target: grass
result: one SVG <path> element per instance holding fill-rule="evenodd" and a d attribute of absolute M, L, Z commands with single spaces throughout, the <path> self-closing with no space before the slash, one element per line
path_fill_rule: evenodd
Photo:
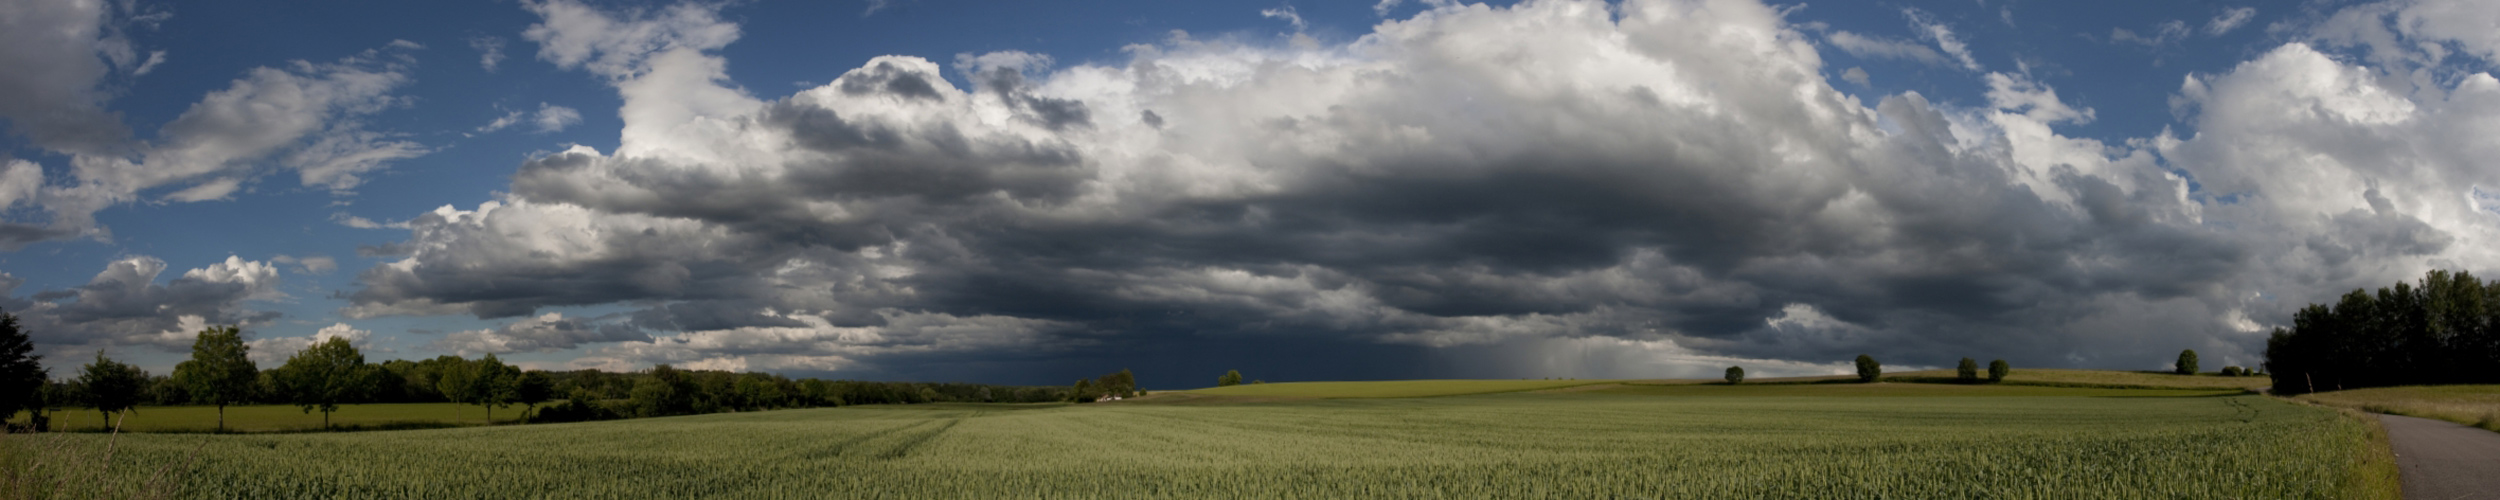
<path fill-rule="evenodd" d="M 1570 393 L 1520 392 L 1423 398 L 1304 399 L 1221 406 L 1120 403 L 1058 406 L 866 406 L 583 423 L 354 433 L 119 435 L 118 456 L 129 461 L 92 487 L 140 485 L 150 467 L 199 455 L 198 465 L 178 473 L 178 496 L 204 498 L 525 497 L 566 498 L 818 497 L 939 498 L 1273 497 L 1330 498 L 1640 497 L 1645 498 L 2394 498 L 2393 468 L 2371 449 L 2372 424 L 2334 410 L 2252 395 L 2204 397 L 2085 397 L 2169 395 L 2159 391 L 1880 384 L 1872 386 L 1625 386 Z M 74 433 L 40 437 L 96 448 L 112 436 Z M 1827 397 L 1846 390 L 1928 392 L 1887 397 Z M 1376 394 L 1386 390 L 1312 392 Z"/>
<path fill-rule="evenodd" d="M 2444 420 L 2500 432 L 2500 385 L 2447 385 L 2443 386 L 2410 386 L 2356 389 L 2299 395 L 2298 399 L 2327 405 L 2375 412 Z"/>
<path fill-rule="evenodd" d="M 2212 374 L 2186 375 L 2164 372 L 2061 369 L 2023 369 L 2017 368 L 2000 384 L 2069 387 L 2253 390 L 2271 386 L 2271 379 L 2263 376 L 2243 377 L 2228 377 Z M 1933 383 L 1952 383 L 1957 381 L 1957 372 L 1953 370 L 1927 370 L 1885 375 L 1886 380 L 1908 382 Z"/>
<path fill-rule="evenodd" d="M 2243 394 L 2240 390 L 2075 388 L 2014 385 L 1960 385 L 1897 383 L 1873 384 L 1817 384 L 1667 385 L 1629 384 L 1588 388 L 1574 393 L 1629 395 L 1706 397 L 1810 397 L 1833 398 L 1871 397 L 2038 397 L 2045 396 L 2086 397 L 2201 397 Z"/>
<path fill-rule="evenodd" d="M 349 429 L 381 429 L 440 427 L 484 424 L 486 416 L 482 406 L 445 403 L 405 403 L 343 405 L 330 416 L 332 426 Z M 279 432 L 321 430 L 322 414 L 317 411 L 307 413 L 292 405 L 255 405 L 251 406 L 230 406 L 225 409 L 226 428 L 235 432 Z M 126 432 L 212 432 L 217 428 L 218 412 L 214 406 L 144 406 L 127 415 L 122 429 Z M 95 432 L 108 429 L 100 413 L 84 409 L 65 409 L 51 413 L 54 430 Z M 520 406 L 497 408 L 493 417 L 497 423 L 516 422 L 523 412 Z M 26 422 L 26 413 L 20 412 L 11 421 Z"/>
<path fill-rule="evenodd" d="M 1300 382 L 1249 384 L 1185 391 L 1197 395 L 1278 398 L 1407 398 L 1528 391 L 1621 382 L 1616 380 L 1398 380 L 1394 381 L 1320 382 Z"/>

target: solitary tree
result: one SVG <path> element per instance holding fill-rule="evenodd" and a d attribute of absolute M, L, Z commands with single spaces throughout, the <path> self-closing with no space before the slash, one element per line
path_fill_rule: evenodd
<path fill-rule="evenodd" d="M 78 383 L 86 388 L 87 403 L 103 415 L 107 426 L 112 423 L 112 414 L 133 408 L 140 399 L 148 380 L 147 373 L 135 366 L 117 362 L 106 357 L 100 350 L 94 362 L 83 367 Z"/>
<path fill-rule="evenodd" d="M 366 364 L 363 356 L 346 338 L 334 338 L 310 346 L 290 357 L 285 364 L 272 371 L 281 395 L 307 413 L 317 410 L 323 413 L 323 428 L 330 428 L 330 417 L 341 404 L 361 401 L 369 397 L 376 383 L 378 368 Z"/>
<path fill-rule="evenodd" d="M 1242 383 L 1242 376 L 1238 370 L 1231 370 L 1219 377 L 1218 383 L 1218 387 L 1238 385 Z"/>
<path fill-rule="evenodd" d="M 1966 357 L 1960 360 L 1957 369 L 1957 378 L 1960 383 L 1977 383 L 1979 379 L 1979 365 L 1974 359 Z"/>
<path fill-rule="evenodd" d="M 1746 375 L 1742 367 L 1732 366 L 1725 371 L 1725 378 L 1728 383 L 1732 385 L 1741 383 Z"/>
<path fill-rule="evenodd" d="M 224 431 L 224 411 L 227 405 L 248 402 L 258 382 L 258 369 L 248 358 L 248 347 L 241 338 L 239 329 L 233 326 L 209 328 L 197 334 L 190 359 L 177 365 L 174 378 L 190 390 L 193 402 L 215 405 L 219 412 L 218 431 Z"/>
<path fill-rule="evenodd" d="M 41 356 L 31 355 L 32 347 L 30 336 L 21 330 L 15 317 L 0 310 L 0 420 L 21 411 L 40 413 L 42 406 L 42 390 L 46 383 L 46 373 L 39 363 Z"/>
<path fill-rule="evenodd" d="M 1857 373 L 1861 382 L 1870 383 L 1877 381 L 1880 377 L 1882 371 L 1880 363 L 1869 355 L 1861 354 L 1855 358 Z"/>
<path fill-rule="evenodd" d="M 2007 361 L 2000 359 L 1990 362 L 1988 380 L 1992 383 L 2002 382 L 2011 372 L 2010 364 Z"/>
<path fill-rule="evenodd" d="M 2199 372 L 2199 363 L 2197 354 L 2194 350 L 2191 349 L 2182 351 L 2177 360 L 2174 367 L 2176 373 L 2184 375 L 2193 375 Z"/>

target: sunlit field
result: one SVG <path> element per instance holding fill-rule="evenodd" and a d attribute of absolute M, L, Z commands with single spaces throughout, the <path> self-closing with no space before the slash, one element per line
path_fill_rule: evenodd
<path fill-rule="evenodd" d="M 1388 398 L 1421 397 L 1525 391 L 1611 383 L 1616 380 L 1396 380 L 1391 381 L 1333 382 L 1302 382 L 1249 384 L 1193 390 L 1194 394 L 1224 396 L 1326 398 Z"/>
<path fill-rule="evenodd" d="M 2033 385 L 2063 387 L 2169 388 L 2184 389 L 2256 389 L 2271 386 L 2271 378 L 2260 376 L 2229 377 L 2212 374 L 2184 375 L 2157 372 L 2061 369 L 2027 369 L 2017 368 L 2001 383 L 2012 385 Z M 1926 370 L 1885 375 L 1888 380 L 1931 382 L 1950 382 L 1958 375 L 1954 370 Z"/>
<path fill-rule="evenodd" d="M 486 424 L 486 411 L 482 406 L 445 403 L 344 404 L 329 417 L 332 426 L 347 428 L 440 427 Z M 323 416 L 318 410 L 308 413 L 293 405 L 256 405 L 252 406 L 229 406 L 224 410 L 227 430 L 237 432 L 304 431 L 321 429 Z M 218 426 L 218 410 L 212 406 L 144 406 L 122 417 L 122 430 L 140 432 L 212 432 Z M 106 429 L 103 415 L 90 410 L 72 408 L 52 412 L 52 429 L 64 431 L 100 431 Z M 495 409 L 493 421 L 504 423 L 516 422 L 524 412 L 520 405 Z M 11 418 L 13 422 L 27 422 L 27 415 L 22 412 Z"/>
<path fill-rule="evenodd" d="M 2500 385 L 2450 385 L 2446 386 L 2412 386 L 2357 389 L 2306 394 L 2296 397 L 2313 402 L 2379 413 L 2386 413 L 2444 420 L 2500 432 Z"/>
<path fill-rule="evenodd" d="M 1301 399 L 1239 404 L 933 405 L 848 407 L 565 424 L 370 432 L 238 435 L 121 434 L 106 485 L 136 491 L 156 470 L 196 457 L 188 472 L 169 472 L 160 486 L 196 498 L 476 497 L 497 498 L 891 497 L 906 498 L 1304 497 L 1337 498 L 1633 497 L 1653 498 L 2380 498 L 2393 491 L 2394 469 L 2372 447 L 2372 427 L 2347 413 L 2225 391 L 2143 391 L 1904 384 L 1821 386 L 1611 386 L 1573 392 L 1524 392 L 1420 398 Z M 93 433 L 6 437 L 10 455 L 69 464 L 89 463 L 110 436 Z"/>

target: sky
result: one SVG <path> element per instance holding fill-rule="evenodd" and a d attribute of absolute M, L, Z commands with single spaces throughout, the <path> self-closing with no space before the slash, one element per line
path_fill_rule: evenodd
<path fill-rule="evenodd" d="M 2162 369 L 2184 348 L 2218 366 L 2260 364 L 2265 336 L 2304 305 L 2446 269 L 2500 276 L 2500 2 L 2460 0 L 2368 2 L 1759 2 L 1751 0 L 1231 2 L 442 0 L 369 2 L 0 0 L 0 201 L 0 309 L 19 317 L 56 378 L 101 354 L 166 374 L 207 326 L 240 325 L 265 369 L 319 339 L 348 338 L 374 360 L 490 355 L 533 369 L 643 370 L 655 365 L 853 379 L 1055 384 L 1127 368 L 1148 388 L 1203 387 L 1228 368 L 1260 380 L 1712 377 L 1729 365 L 1763 376 L 1839 373 L 1860 353 L 1899 369 L 2003 358 L 2020 367 Z"/>

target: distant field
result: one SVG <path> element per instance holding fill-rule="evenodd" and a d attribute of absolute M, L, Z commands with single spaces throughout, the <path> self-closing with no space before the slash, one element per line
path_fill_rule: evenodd
<path fill-rule="evenodd" d="M 1301 399 L 1259 404 L 1204 406 L 1119 403 L 1058 406 L 955 405 L 850 407 L 565 424 L 373 432 L 239 435 L 143 434 L 119 436 L 116 466 L 105 469 L 79 457 L 95 457 L 107 435 L 69 434 L 0 437 L 0 459 L 65 464 L 50 470 L 109 470 L 110 480 L 70 484 L 132 487 L 159 468 L 201 451 L 192 471 L 175 474 L 184 498 L 691 498 L 695 497 L 1062 498 L 1148 497 L 1451 498 L 2392 498 L 2395 471 L 2383 452 L 2373 452 L 2370 424 L 2345 414 L 2252 395 L 2209 397 L 2078 397 L 2096 395 L 2157 395 L 2163 392 L 1917 385 L 1925 397 L 1825 397 L 1849 390 L 1896 391 L 1910 383 L 1813 387 L 1633 387 L 1594 393 L 1513 393 L 1406 399 Z"/>
<path fill-rule="evenodd" d="M 2271 386 L 2271 379 L 2263 376 L 2247 377 L 2226 377 L 2212 374 L 2184 375 L 2168 373 L 2129 371 L 2059 369 L 2026 369 L 2016 368 L 2003 383 L 2008 384 L 2075 387 L 2198 389 L 2256 389 Z M 1954 382 L 1959 374 L 1954 370 L 1927 370 L 1885 375 L 1885 379 L 1909 382 Z"/>
<path fill-rule="evenodd" d="M 481 406 L 444 403 L 342 405 L 331 417 L 333 426 L 352 427 L 428 426 L 435 425 L 478 425 L 486 422 L 485 410 Z M 140 432 L 207 432 L 217 428 L 218 411 L 214 406 L 143 406 L 127 416 L 123 425 L 124 430 Z M 248 432 L 311 430 L 321 428 L 322 414 L 318 411 L 307 413 L 292 405 L 253 405 L 226 407 L 226 425 L 229 430 Z M 84 408 L 53 412 L 53 427 L 59 430 L 100 430 L 105 428 L 101 414 Z M 521 416 L 523 406 L 496 408 L 494 416 L 496 422 L 514 422 Z M 22 411 L 10 420 L 23 423 L 28 419 Z"/>
<path fill-rule="evenodd" d="M 2192 397 L 2243 394 L 2239 389 L 2149 389 L 2071 388 L 2019 385 L 1962 385 L 1899 383 L 1861 384 L 1814 384 L 1736 385 L 1712 384 L 1654 385 L 1637 383 L 1594 387 L 1572 392 L 1590 394 L 1713 397 L 1938 397 L 2030 397 L 2051 396 L 2074 397 Z"/>
<path fill-rule="evenodd" d="M 2318 403 L 2375 412 L 2439 419 L 2500 432 L 2500 385 L 2450 385 L 2446 386 L 2413 386 L 2357 389 L 2306 394 L 2296 398 Z"/>
<path fill-rule="evenodd" d="M 1619 382 L 1615 380 L 1399 380 L 1393 381 L 1319 382 L 1300 382 L 1249 384 L 1186 391 L 1194 394 L 1224 396 L 1309 398 L 1405 398 L 1526 391 Z"/>

